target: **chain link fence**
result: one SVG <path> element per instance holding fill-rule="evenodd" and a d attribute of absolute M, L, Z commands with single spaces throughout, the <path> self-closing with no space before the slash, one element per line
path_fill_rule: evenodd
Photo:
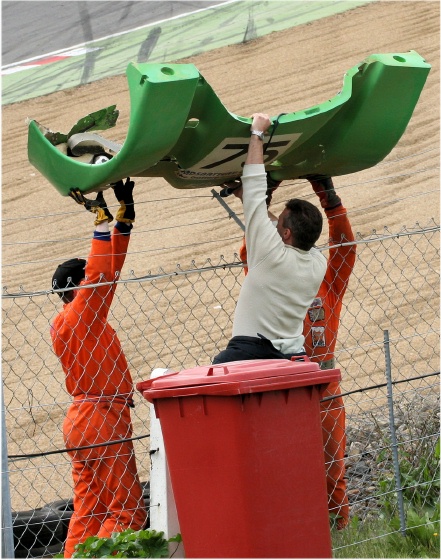
<path fill-rule="evenodd" d="M 337 365 L 341 370 L 347 422 L 346 473 L 351 516 L 364 520 L 377 518 L 386 512 L 393 517 L 401 514 L 403 505 L 416 504 L 423 509 L 434 508 L 439 501 L 439 472 L 436 446 L 439 436 L 439 226 L 434 223 L 424 227 L 404 228 L 398 232 L 374 232 L 367 237 L 357 236 L 357 259 L 345 297 L 336 352 Z M 2 301 L 2 367 L 6 438 L 15 552 L 16 557 L 40 557 L 61 550 L 71 512 L 71 462 L 64 449 L 62 423 L 71 400 L 64 387 L 64 375 L 52 349 L 49 331 L 51 322 L 60 309 L 59 296 L 50 291 L 28 292 L 22 287 L 17 294 L 4 289 Z M 194 262 L 188 267 L 119 281 L 109 318 L 120 339 L 135 383 L 149 378 L 151 371 L 158 367 L 181 369 L 210 363 L 213 356 L 225 346 L 231 334 L 233 312 L 243 278 L 242 264 L 236 256 L 231 263 L 224 259 L 208 260 L 201 266 Z M 144 485 L 145 501 L 149 508 L 149 407 L 140 394 L 135 394 L 135 407 L 132 411 L 135 450 L 140 478 Z M 390 355 L 390 368 L 386 364 L 386 355 Z"/>

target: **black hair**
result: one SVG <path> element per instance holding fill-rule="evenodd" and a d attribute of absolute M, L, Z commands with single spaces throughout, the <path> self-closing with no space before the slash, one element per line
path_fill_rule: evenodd
<path fill-rule="evenodd" d="M 85 277 L 85 268 L 86 262 L 84 259 L 74 258 L 66 261 L 59 265 L 55 271 L 52 278 L 52 289 L 62 289 L 75 286 L 78 286 Z M 74 290 L 68 290 L 70 291 L 57 292 L 59 296 L 63 301 L 64 303 L 68 303 L 73 300 L 74 294 Z"/>
<path fill-rule="evenodd" d="M 283 226 L 290 230 L 294 240 L 293 245 L 298 248 L 307 251 L 311 249 L 319 238 L 321 234 L 323 225 L 323 218 L 321 213 L 318 208 L 311 203 L 305 200 L 295 199 L 291 199 L 286 203 L 286 207 L 289 211 L 284 220 Z"/>

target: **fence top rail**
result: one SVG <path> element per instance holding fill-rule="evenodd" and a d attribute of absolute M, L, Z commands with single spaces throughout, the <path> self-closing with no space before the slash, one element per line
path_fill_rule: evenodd
<path fill-rule="evenodd" d="M 149 281 L 186 275 L 203 272 L 211 270 L 218 270 L 236 268 L 243 268 L 243 262 L 235 262 L 229 263 L 225 261 L 223 264 L 213 265 L 180 270 L 180 264 L 176 264 L 177 270 L 170 272 L 162 271 L 156 274 L 148 274 L 140 277 L 134 276 L 134 271 L 130 270 L 130 277 L 122 280 L 105 281 L 96 283 L 92 283 L 85 285 L 59 289 L 52 289 L 29 292 L 25 291 L 24 287 L 20 286 L 20 292 L 8 293 L 7 287 L 3 287 L 2 299 L 11 299 L 23 297 L 34 297 L 53 294 L 58 294 L 67 291 L 72 291 L 80 289 L 92 289 L 97 287 L 108 286 L 116 284 L 123 284 L 138 283 L 144 281 Z"/>
<path fill-rule="evenodd" d="M 375 228 L 372 232 L 370 237 L 363 238 L 360 233 L 357 234 L 359 237 L 356 242 L 348 243 L 326 247 L 328 249 L 340 246 L 344 246 L 352 244 L 369 243 L 376 241 L 380 241 L 385 240 L 392 238 L 397 238 L 409 236 L 414 235 L 423 235 L 428 233 L 440 231 L 440 225 L 436 225 L 434 222 L 434 225 L 423 228 L 419 228 L 419 224 L 416 224 L 415 228 L 409 229 L 403 227 L 401 231 L 396 233 L 389 232 L 387 226 L 384 227 L 384 234 L 377 234 Z"/>
<path fill-rule="evenodd" d="M 212 264 L 212 259 L 207 257 L 205 265 L 197 266 L 195 261 L 192 261 L 190 268 L 182 269 L 180 264 L 176 264 L 176 270 L 169 272 L 160 269 L 157 273 L 153 274 L 149 271 L 147 275 L 139 276 L 135 276 L 134 270 L 130 270 L 129 277 L 123 280 L 117 278 L 117 274 L 113 281 L 93 283 L 81 288 L 91 288 L 122 283 L 126 284 L 163 279 L 215 270 L 237 268 L 243 267 L 243 263 L 239 259 L 238 254 L 234 254 L 235 261 L 231 262 L 227 262 L 222 254 L 219 258 L 219 264 Z M 323 252 L 334 248 L 379 242 L 384 240 L 417 235 L 423 235 L 440 231 L 440 226 L 432 219 L 433 224 L 422 228 L 417 222 L 413 228 L 404 227 L 398 232 L 394 233 L 389 231 L 386 225 L 383 233 L 378 233 L 374 228 L 369 237 L 363 237 L 361 233 L 357 233 L 357 239 L 354 241 L 322 246 L 317 249 Z M 47 295 L 55 293 L 62 293 L 68 290 L 76 290 L 80 287 L 71 287 L 67 289 L 52 289 L 28 292 L 21 284 L 19 292 L 9 293 L 7 287 L 3 285 L 2 292 L 2 299 L 12 299 L 24 297 L 28 298 Z"/>

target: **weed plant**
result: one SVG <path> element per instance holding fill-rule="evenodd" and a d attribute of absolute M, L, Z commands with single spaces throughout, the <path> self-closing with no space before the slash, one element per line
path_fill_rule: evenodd
<path fill-rule="evenodd" d="M 440 503 L 439 499 L 440 481 L 440 450 L 439 425 L 428 430 L 430 434 L 438 434 L 435 446 L 431 437 L 410 438 L 411 443 L 420 442 L 418 450 L 405 445 L 401 449 L 399 466 L 405 515 L 405 524 L 403 528 L 397 513 L 398 509 L 396 489 L 392 462 L 387 460 L 383 451 L 377 460 L 387 467 L 378 483 L 380 491 L 380 507 L 378 519 L 361 520 L 356 517 L 352 518 L 348 527 L 341 531 L 332 530 L 332 539 L 335 558 L 440 558 Z M 384 447 L 390 449 L 390 443 Z"/>

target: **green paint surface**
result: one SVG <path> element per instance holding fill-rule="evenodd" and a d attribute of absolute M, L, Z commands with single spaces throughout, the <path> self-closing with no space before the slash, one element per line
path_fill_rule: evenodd
<path fill-rule="evenodd" d="M 216 186 L 241 175 L 249 143 L 250 119 L 230 113 L 208 83 L 193 64 L 140 63 L 128 65 L 127 76 L 131 102 L 129 127 L 126 139 L 112 159 L 99 165 L 92 165 L 61 151 L 58 142 L 54 145 L 34 120 L 29 123 L 28 159 L 55 187 L 61 194 L 67 196 L 71 188 L 78 188 L 87 193 L 126 177 L 161 176 L 175 188 L 188 189 Z M 344 175 L 374 166 L 392 150 L 406 129 L 431 67 L 417 52 L 410 51 L 406 53 L 373 54 L 345 73 L 342 90 L 333 98 L 316 106 L 272 119 L 273 125 L 270 136 L 265 139 L 265 165 L 274 180 L 304 178 L 313 175 L 331 176 Z M 95 116 L 83 119 L 82 123 L 95 122 Z M 80 140 L 75 134 L 69 140 Z M 107 109 L 112 116 L 113 106 Z"/>

